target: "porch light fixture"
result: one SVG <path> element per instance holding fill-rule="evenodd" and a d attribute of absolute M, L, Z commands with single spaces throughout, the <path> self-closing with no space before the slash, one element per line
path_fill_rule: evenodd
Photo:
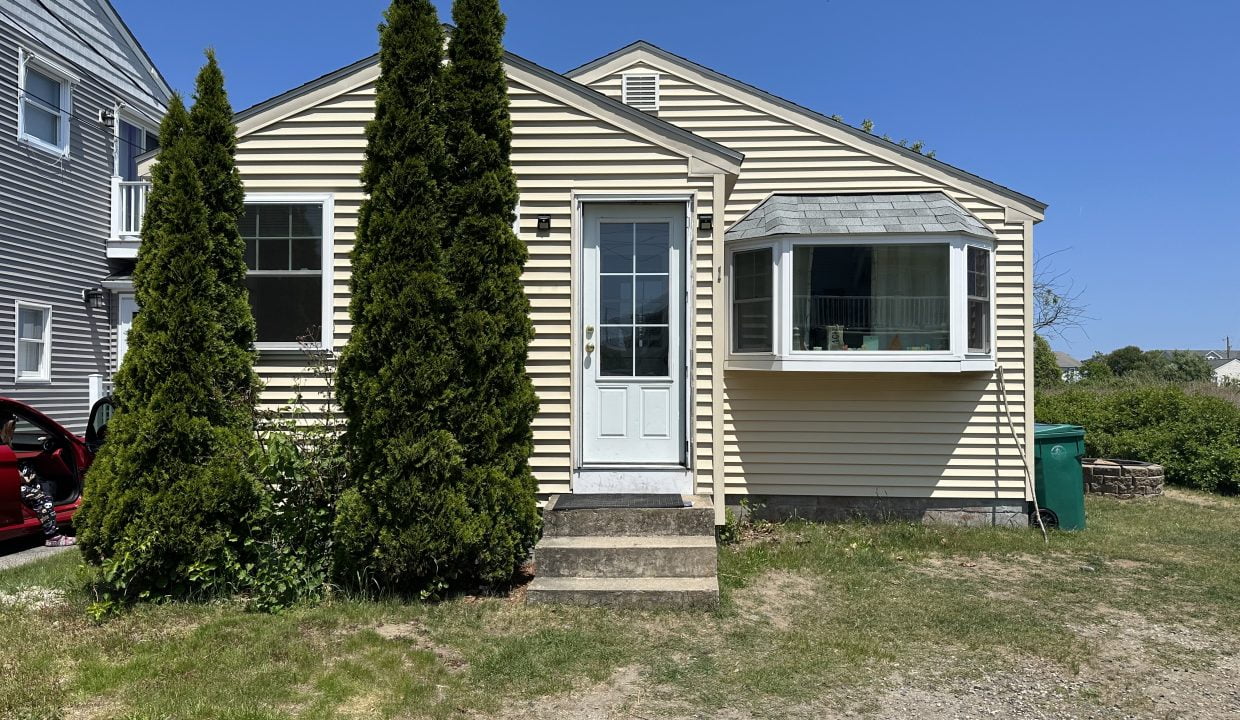
<path fill-rule="evenodd" d="M 551 230 L 551 215 L 537 215 L 537 230 L 540 232 L 546 232 Z"/>
<path fill-rule="evenodd" d="M 713 228 L 713 213 L 698 214 L 698 231 L 704 233 L 712 232 Z"/>
<path fill-rule="evenodd" d="M 84 289 L 82 293 L 83 300 L 91 309 L 102 310 L 107 308 L 109 291 L 105 288 L 96 286 L 92 288 Z"/>

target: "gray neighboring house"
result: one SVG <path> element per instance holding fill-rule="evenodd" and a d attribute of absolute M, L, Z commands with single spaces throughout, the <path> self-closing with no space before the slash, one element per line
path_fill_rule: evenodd
<path fill-rule="evenodd" d="M 31 404 L 76 431 L 83 431 L 92 399 L 104 392 L 124 350 L 124 335 L 137 310 L 128 278 L 136 255 L 138 226 L 148 186 L 137 178 L 135 157 L 157 146 L 157 129 L 172 91 L 108 0 L 0 0 L 0 139 L 0 394 Z"/>
<path fill-rule="evenodd" d="M 1066 382 L 1074 382 L 1079 381 L 1082 377 L 1082 362 L 1063 352 L 1059 351 L 1055 351 L 1056 362 L 1061 374 L 1062 380 Z"/>

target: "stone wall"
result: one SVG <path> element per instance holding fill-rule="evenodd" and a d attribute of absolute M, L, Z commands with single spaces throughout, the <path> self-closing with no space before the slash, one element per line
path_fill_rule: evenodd
<path fill-rule="evenodd" d="M 1162 495 L 1164 486 L 1164 471 L 1161 465 L 1137 461 L 1085 458 L 1082 461 L 1084 488 L 1086 493 L 1122 499 L 1129 499 Z"/>

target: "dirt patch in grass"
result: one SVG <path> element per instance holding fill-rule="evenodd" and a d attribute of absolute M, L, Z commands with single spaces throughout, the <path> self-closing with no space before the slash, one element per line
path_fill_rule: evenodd
<path fill-rule="evenodd" d="M 468 662 L 456 649 L 434 642 L 426 629 L 421 623 L 414 621 L 399 623 L 388 623 L 377 626 L 373 629 L 379 636 L 387 640 L 410 643 L 416 650 L 432 652 L 446 668 L 449 672 L 458 673 L 468 669 Z"/>
<path fill-rule="evenodd" d="M 1235 509 L 1239 503 L 1235 500 L 1219 496 L 1196 492 L 1191 492 L 1175 488 L 1167 487 L 1163 493 L 1166 498 L 1202 507 L 1213 507 Z"/>
<path fill-rule="evenodd" d="M 621 718 L 668 717 L 662 713 L 648 715 L 635 709 L 635 704 L 642 703 L 648 696 L 648 688 L 642 681 L 640 668 L 633 666 L 618 668 L 607 680 L 560 695 L 511 704 L 495 717 L 514 718 L 520 720 L 555 718 L 559 720 L 609 720 Z M 494 716 L 488 715 L 474 715 L 479 718 Z"/>
<path fill-rule="evenodd" d="M 771 571 L 763 574 L 732 595 L 738 612 L 744 620 L 769 622 L 774 628 L 781 631 L 790 629 L 794 624 L 799 610 L 810 604 L 816 605 L 818 610 L 824 609 L 829 603 L 823 601 L 821 585 L 807 576 L 786 571 Z"/>

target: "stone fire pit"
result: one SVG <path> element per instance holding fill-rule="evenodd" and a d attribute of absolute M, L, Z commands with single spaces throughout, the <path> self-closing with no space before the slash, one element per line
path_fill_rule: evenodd
<path fill-rule="evenodd" d="M 1121 499 L 1130 499 L 1163 495 L 1165 477 L 1163 466 L 1151 463 L 1131 460 L 1084 458 L 1082 462 L 1084 488 L 1086 493 Z"/>

